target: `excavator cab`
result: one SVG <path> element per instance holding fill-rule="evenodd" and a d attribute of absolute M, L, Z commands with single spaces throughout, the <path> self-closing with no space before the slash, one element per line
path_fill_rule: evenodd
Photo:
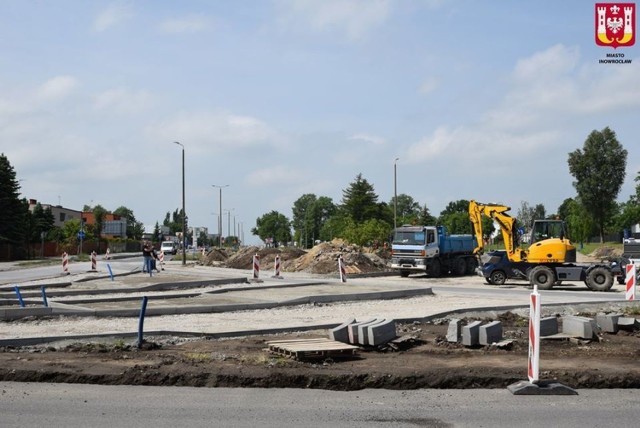
<path fill-rule="evenodd" d="M 532 263 L 569 263 L 576 262 L 576 247 L 571 243 L 567 237 L 565 222 L 560 220 L 535 220 L 531 232 L 531 244 L 528 250 L 527 260 Z"/>

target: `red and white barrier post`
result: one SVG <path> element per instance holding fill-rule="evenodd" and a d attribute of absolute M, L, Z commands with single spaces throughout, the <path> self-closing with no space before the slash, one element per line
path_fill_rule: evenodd
<path fill-rule="evenodd" d="M 340 279 L 341 282 L 345 283 L 347 282 L 347 278 L 346 271 L 344 263 L 342 256 L 339 256 L 338 260 L 338 264 Z"/>
<path fill-rule="evenodd" d="M 257 254 L 253 256 L 253 277 L 254 281 L 259 279 L 260 265 L 260 256 Z"/>
<path fill-rule="evenodd" d="M 63 274 L 69 274 L 68 265 L 68 254 L 65 252 L 63 252 L 62 257 L 62 262 Z"/>
<path fill-rule="evenodd" d="M 539 381 L 539 368 L 540 320 L 540 296 L 537 289 L 537 286 L 534 286 L 534 290 L 530 296 L 530 308 L 529 331 L 528 369 L 528 379 L 533 385 Z"/>
<path fill-rule="evenodd" d="M 164 271 L 164 251 L 160 251 L 159 255 L 158 256 L 158 261 L 162 271 L 163 269 Z"/>
<path fill-rule="evenodd" d="M 91 271 L 96 271 L 97 265 L 97 253 L 94 251 L 92 251 L 91 256 Z"/>
<path fill-rule="evenodd" d="M 107 247 L 106 252 L 104 258 L 105 260 L 109 260 L 110 258 L 110 249 L 108 248 Z"/>
<path fill-rule="evenodd" d="M 636 266 L 633 262 L 626 265 L 626 275 L 625 280 L 626 288 L 626 292 L 625 294 L 626 300 L 631 301 L 636 300 Z"/>
<path fill-rule="evenodd" d="M 276 255 L 274 265 L 274 275 L 271 277 L 275 278 L 280 279 L 284 278 L 280 275 L 280 268 L 281 270 L 280 263 L 280 256 L 278 255 Z"/>

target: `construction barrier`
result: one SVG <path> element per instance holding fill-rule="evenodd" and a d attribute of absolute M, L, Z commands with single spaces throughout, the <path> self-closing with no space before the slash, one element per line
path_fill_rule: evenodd
<path fill-rule="evenodd" d="M 108 248 L 107 247 L 106 252 L 104 258 L 105 260 L 109 260 L 110 258 L 110 249 Z"/>
<path fill-rule="evenodd" d="M 97 253 L 94 251 L 92 251 L 91 256 L 91 269 L 92 271 L 96 271 L 97 265 Z"/>
<path fill-rule="evenodd" d="M 256 255 L 253 256 L 253 279 L 255 280 L 259 279 L 260 263 L 260 256 L 256 254 Z"/>
<path fill-rule="evenodd" d="M 68 265 L 68 254 L 65 252 L 63 252 L 62 257 L 62 262 L 63 274 L 69 274 Z"/>
<path fill-rule="evenodd" d="M 625 277 L 626 291 L 625 296 L 627 301 L 632 301 L 636 299 L 636 266 L 633 262 L 626 265 L 626 279 Z"/>
<path fill-rule="evenodd" d="M 160 251 L 159 255 L 158 256 L 158 261 L 162 271 L 163 269 L 164 271 L 164 251 Z"/>
<path fill-rule="evenodd" d="M 280 279 L 284 278 L 280 275 L 280 257 L 278 254 L 275 258 L 274 267 L 274 275 L 271 277 L 275 278 Z"/>
<path fill-rule="evenodd" d="M 338 260 L 338 264 L 340 279 L 341 282 L 345 283 L 347 282 L 347 278 L 346 271 L 344 263 L 342 256 L 339 256 Z"/>
<path fill-rule="evenodd" d="M 531 383 L 537 383 L 539 380 L 539 368 L 540 320 L 540 296 L 537 289 L 537 286 L 534 286 L 534 290 L 530 296 L 530 308 L 529 331 L 528 369 L 528 378 Z"/>

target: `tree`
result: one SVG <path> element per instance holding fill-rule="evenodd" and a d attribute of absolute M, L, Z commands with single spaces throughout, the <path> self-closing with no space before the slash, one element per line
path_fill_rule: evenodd
<path fill-rule="evenodd" d="M 584 207 L 591 216 L 597 226 L 601 243 L 604 243 L 605 229 L 611 220 L 616 208 L 616 199 L 624 182 L 627 156 L 627 152 L 618 141 L 615 132 L 606 126 L 602 131 L 593 130 L 587 138 L 582 149 L 578 149 L 569 154 L 568 162 L 570 172 L 575 179 L 573 184 Z"/>
<path fill-rule="evenodd" d="M 445 209 L 441 212 L 437 222 L 440 225 L 444 225 L 450 234 L 469 234 L 473 233 L 472 226 L 469 216 L 469 200 L 459 200 L 450 202 Z"/>
<path fill-rule="evenodd" d="M 120 206 L 112 213 L 126 220 L 127 224 L 126 234 L 128 239 L 141 239 L 144 232 L 144 226 L 142 222 L 137 221 L 134 214 L 132 210 L 124 206 Z M 154 240 L 160 235 L 156 234 L 154 229 Z M 159 227 L 157 223 L 156 222 L 156 226 Z"/>
<path fill-rule="evenodd" d="M 378 197 L 372 185 L 367 180 L 362 177 L 362 174 L 358 174 L 354 182 L 351 183 L 348 188 L 343 190 L 343 196 L 341 208 L 347 216 L 353 219 L 356 224 L 361 223 L 371 219 L 380 218 L 381 214 L 381 207 L 378 203 Z"/>
<path fill-rule="evenodd" d="M 93 209 L 93 213 L 95 222 L 95 236 L 98 241 L 98 251 L 100 251 L 100 246 L 101 234 L 107 213 L 108 213 L 106 209 L 100 205 L 96 205 Z"/>
<path fill-rule="evenodd" d="M 396 203 L 396 196 L 392 197 L 388 205 L 392 208 L 396 207 L 396 216 L 397 220 L 396 223 L 399 227 L 404 224 L 417 224 L 421 213 L 421 208 L 419 203 L 414 200 L 411 196 L 404 194 L 397 195 L 397 206 Z"/>
<path fill-rule="evenodd" d="M 520 225 L 524 227 L 528 231 L 532 225 L 534 220 L 545 219 L 546 215 L 546 210 L 543 204 L 538 204 L 534 207 L 531 207 L 526 201 L 522 201 L 521 206 L 518 210 L 516 217 L 518 220 Z"/>
<path fill-rule="evenodd" d="M 19 251 L 25 238 L 24 222 L 26 214 L 24 206 L 19 197 L 19 191 L 20 187 L 14 170 L 8 159 L 3 152 L 0 156 L 0 207 L 0 244 L 7 244 L 15 254 Z"/>
<path fill-rule="evenodd" d="M 294 239 L 298 242 L 304 241 L 303 247 L 308 247 L 316 239 L 320 239 L 322 226 L 334 215 L 337 209 L 330 197 L 317 197 L 313 194 L 305 194 L 295 201 L 292 209 L 293 213 L 293 219 L 292 224 L 294 231 Z"/>
<path fill-rule="evenodd" d="M 271 211 L 256 220 L 256 226 L 250 230 L 252 234 L 260 237 L 260 239 L 266 242 L 269 239 L 273 239 L 274 244 L 291 242 L 291 237 L 290 222 L 288 218 L 282 214 L 276 211 Z"/>
<path fill-rule="evenodd" d="M 566 223 L 570 240 L 582 243 L 588 240 L 594 229 L 594 223 L 589 213 L 581 202 L 579 198 L 565 200 L 567 206 L 562 210 L 566 212 L 566 217 L 562 218 Z"/>
<path fill-rule="evenodd" d="M 416 221 L 416 224 L 425 225 L 435 225 L 437 221 L 436 217 L 433 216 L 425 204 L 421 209 L 418 217 Z"/>

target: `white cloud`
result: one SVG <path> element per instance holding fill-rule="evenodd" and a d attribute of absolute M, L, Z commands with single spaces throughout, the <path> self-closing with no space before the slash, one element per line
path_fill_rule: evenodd
<path fill-rule="evenodd" d="M 74 90 L 78 83 L 74 77 L 70 76 L 57 76 L 48 80 L 37 89 L 36 98 L 46 101 L 55 101 L 66 97 Z"/>
<path fill-rule="evenodd" d="M 137 91 L 132 91 L 122 88 L 114 88 L 95 95 L 94 107 L 101 110 L 111 110 L 120 113 L 135 113 L 143 111 L 150 105 L 153 99 L 150 93 L 141 90 Z"/>
<path fill-rule="evenodd" d="M 287 183 L 294 183 L 306 179 L 305 172 L 301 171 L 279 165 L 273 167 L 256 170 L 247 175 L 245 179 L 245 184 L 261 187 L 272 187 L 275 194 L 277 191 L 277 186 Z"/>
<path fill-rule="evenodd" d="M 133 8 L 128 4 L 120 2 L 116 2 L 111 4 L 105 9 L 100 12 L 94 21 L 93 26 L 94 31 L 101 32 L 119 24 L 124 21 L 131 18 L 133 15 Z"/>
<path fill-rule="evenodd" d="M 365 134 L 356 134 L 350 137 L 349 136 L 349 140 L 356 141 L 360 141 L 371 144 L 376 145 L 384 145 L 385 143 L 385 139 L 381 137 Z"/>
<path fill-rule="evenodd" d="M 309 28 L 314 31 L 319 32 L 337 31 L 345 34 L 351 40 L 363 39 L 370 31 L 384 23 L 390 14 L 391 4 L 390 0 L 280 0 L 278 3 L 281 14 L 281 22 L 287 27 L 293 27 L 298 30 Z"/>
<path fill-rule="evenodd" d="M 210 23 L 208 19 L 201 15 L 190 15 L 180 18 L 169 19 L 161 23 L 160 27 L 163 32 L 170 33 L 194 33 L 206 30 L 210 27 Z"/>
<path fill-rule="evenodd" d="M 208 151 L 220 149 L 224 150 L 255 146 L 265 143 L 275 145 L 282 143 L 282 137 L 274 130 L 261 120 L 248 116 L 243 116 L 224 113 L 201 112 L 182 113 L 164 122 L 148 127 L 147 132 L 154 139 L 174 140 L 183 141 L 192 148 L 202 151 Z"/>

